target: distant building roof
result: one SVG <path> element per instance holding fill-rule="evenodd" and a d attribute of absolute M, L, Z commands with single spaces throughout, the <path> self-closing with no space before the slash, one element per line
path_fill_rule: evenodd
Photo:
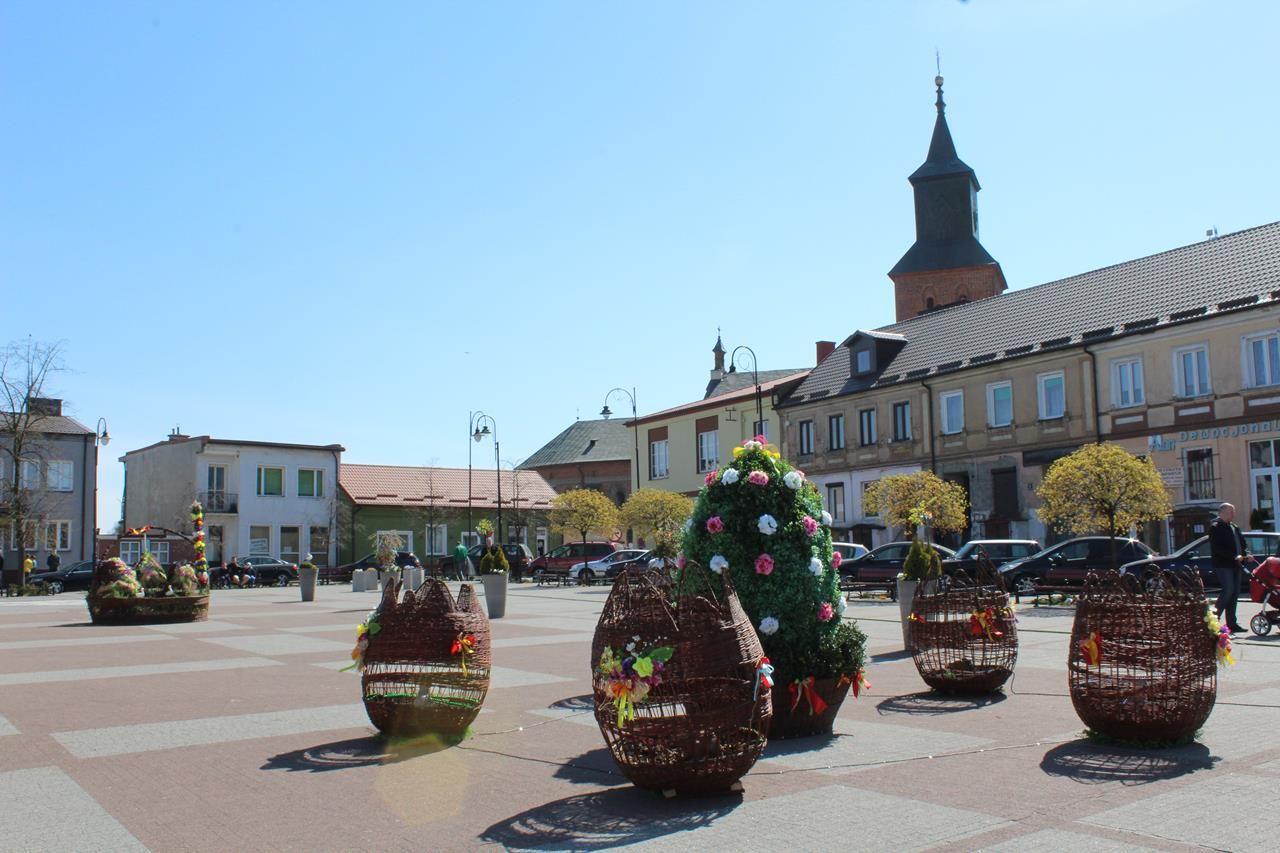
<path fill-rule="evenodd" d="M 633 454 L 633 439 L 626 419 L 577 420 L 520 464 L 519 469 L 534 469 L 548 466 L 589 462 L 630 461 Z"/>
<path fill-rule="evenodd" d="M 755 396 L 755 383 L 748 383 L 746 387 L 683 404 L 639 417 L 638 422 L 642 424 L 703 410 L 718 409 L 730 403 L 753 401 Z M 790 382 L 798 382 L 806 376 L 807 371 L 801 370 L 772 379 L 766 382 L 761 374 L 761 393 L 763 398 L 768 398 L 774 390 L 783 390 Z"/>
<path fill-rule="evenodd" d="M 61 415 L 38 416 L 32 428 L 43 434 L 52 435 L 94 435 L 95 431 L 88 428 L 72 417 Z M 13 417 L 15 413 L 7 413 L 5 423 L 8 417 Z M 3 426 L 0 426 L 0 432 L 4 431 Z"/>
<path fill-rule="evenodd" d="M 704 400 L 717 397 L 747 388 L 754 390 L 755 378 L 750 370 L 740 370 L 732 372 L 725 372 L 721 378 L 713 378 L 709 383 L 704 394 Z M 784 369 L 778 370 L 758 371 L 758 378 L 762 384 L 794 375 L 802 369 Z"/>
<path fill-rule="evenodd" d="M 166 440 L 157 442 L 138 449 L 126 451 L 125 456 L 120 457 L 120 461 L 124 461 L 127 456 L 167 445 L 192 441 L 201 442 L 201 451 L 205 445 L 218 445 L 264 447 L 288 449 L 317 450 L 345 452 L 345 448 L 341 444 L 318 445 L 295 443 L 249 440 L 217 439 L 207 435 L 199 436 L 171 435 Z"/>
<path fill-rule="evenodd" d="M 476 468 L 471 470 L 470 502 L 468 498 L 468 468 L 421 467 L 355 464 L 342 462 L 339 473 L 339 485 L 354 503 L 361 506 L 387 506 L 453 508 L 497 508 L 497 478 L 493 469 Z M 500 474 L 502 485 L 502 505 L 509 508 L 517 502 L 521 509 L 548 509 L 556 493 L 536 471 L 503 470 Z"/>
<path fill-rule="evenodd" d="M 784 402 L 790 405 L 886 386 L 993 362 L 1113 338 L 1271 302 L 1280 303 L 1280 221 L 1021 290 L 925 314 L 879 329 L 905 337 L 906 344 L 878 374 L 867 378 L 852 375 L 848 351 L 843 345 L 823 360 Z"/>

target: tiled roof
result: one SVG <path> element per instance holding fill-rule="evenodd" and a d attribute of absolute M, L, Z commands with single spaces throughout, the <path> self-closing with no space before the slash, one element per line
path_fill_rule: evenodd
<path fill-rule="evenodd" d="M 639 423 L 644 424 L 682 414 L 703 410 L 719 409 L 728 403 L 754 400 L 755 392 L 755 384 L 749 383 L 746 387 L 724 394 L 698 400 L 639 417 Z M 761 393 L 766 402 L 772 391 L 802 378 L 806 375 L 806 371 L 801 370 L 766 382 L 761 375 Z"/>
<path fill-rule="evenodd" d="M 896 384 L 986 363 L 1094 342 L 1280 300 L 1280 221 L 1029 288 L 929 313 L 880 329 L 903 336 L 908 342 L 873 381 L 851 375 L 848 348 L 839 347 L 811 372 L 784 403 L 790 405 Z"/>
<path fill-rule="evenodd" d="M 430 505 L 464 509 L 468 507 L 468 468 L 417 467 L 357 464 L 343 462 L 340 467 L 339 483 L 344 492 L 359 506 L 388 506 L 425 507 Z M 503 507 L 508 507 L 518 499 L 520 507 L 527 509 L 547 509 L 556 493 L 537 472 L 502 470 L 501 475 Z M 471 472 L 470 506 L 477 508 L 493 508 L 497 506 L 496 494 L 497 480 L 493 469 L 474 468 Z"/>
<path fill-rule="evenodd" d="M 773 380 L 782 379 L 792 376 L 803 371 L 800 369 L 758 371 L 755 377 L 750 370 L 740 370 L 733 372 L 725 372 L 722 378 L 710 380 L 703 398 L 708 399 L 748 388 L 754 390 L 755 378 L 758 377 L 762 385 Z"/>
<path fill-rule="evenodd" d="M 630 461 L 633 454 L 633 439 L 626 419 L 577 420 L 520 464 L 520 469 L 531 469 L 554 465 L 591 462 L 614 461 Z"/>
<path fill-rule="evenodd" d="M 43 434 L 54 435 L 94 435 L 95 432 L 69 416 L 57 415 L 59 416 L 50 415 L 38 418 L 33 427 Z M 13 413 L 8 413 L 11 418 Z"/>

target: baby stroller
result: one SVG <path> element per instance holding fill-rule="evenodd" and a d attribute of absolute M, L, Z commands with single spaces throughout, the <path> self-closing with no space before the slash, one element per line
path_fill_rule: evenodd
<path fill-rule="evenodd" d="M 1280 624 L 1280 568 L 1280 558 L 1270 557 L 1261 562 L 1251 573 L 1249 583 L 1251 600 L 1263 605 L 1262 610 L 1250 619 L 1249 627 L 1255 635 L 1263 636 L 1269 633 L 1274 625 Z"/>

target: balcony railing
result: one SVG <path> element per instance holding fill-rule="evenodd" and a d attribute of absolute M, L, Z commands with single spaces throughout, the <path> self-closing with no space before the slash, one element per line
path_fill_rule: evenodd
<path fill-rule="evenodd" d="M 233 514 L 238 513 L 238 494 L 224 491 L 208 491 L 199 493 L 198 497 L 206 513 L 216 513 Z"/>

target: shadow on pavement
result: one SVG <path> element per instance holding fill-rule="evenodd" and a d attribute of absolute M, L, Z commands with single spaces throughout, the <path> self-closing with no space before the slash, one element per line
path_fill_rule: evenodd
<path fill-rule="evenodd" d="M 554 775 L 556 779 L 564 780 L 573 784 L 586 784 L 611 786 L 631 784 L 622 774 L 608 749 L 599 748 L 585 753 L 558 768 Z"/>
<path fill-rule="evenodd" d="M 316 772 L 323 772 L 394 763 L 448 749 L 452 744 L 430 736 L 414 739 L 389 740 L 378 736 L 366 736 L 302 749 L 273 756 L 259 769 Z"/>
<path fill-rule="evenodd" d="M 889 697 L 875 705 L 879 714 L 901 714 L 931 716 L 972 710 L 1003 702 L 1007 697 L 1002 693 L 967 696 L 950 695 L 935 691 L 926 691 L 920 693 Z"/>
<path fill-rule="evenodd" d="M 906 650 L 897 650 L 899 651 L 877 653 L 870 656 L 871 662 L 881 662 L 908 659 L 912 657 L 911 652 Z"/>
<path fill-rule="evenodd" d="M 1203 744 L 1196 743 L 1181 747 L 1165 749 L 1141 749 L 1097 743 L 1085 738 L 1056 746 L 1044 755 L 1040 767 L 1046 774 L 1065 777 L 1082 784 L 1120 783 L 1126 787 L 1173 779 L 1202 770 L 1212 769 L 1218 761 Z"/>
<path fill-rule="evenodd" d="M 816 735 L 805 737 L 769 740 L 762 755 L 760 760 L 773 759 L 792 755 L 816 752 L 837 742 L 843 735 L 834 733 L 827 735 Z"/>
<path fill-rule="evenodd" d="M 538 806 L 490 826 L 481 836 L 482 840 L 516 850 L 599 850 L 656 839 L 704 826 L 728 814 L 742 802 L 739 794 L 712 797 L 663 799 L 660 795 L 629 786 L 605 791 L 575 796 Z"/>

